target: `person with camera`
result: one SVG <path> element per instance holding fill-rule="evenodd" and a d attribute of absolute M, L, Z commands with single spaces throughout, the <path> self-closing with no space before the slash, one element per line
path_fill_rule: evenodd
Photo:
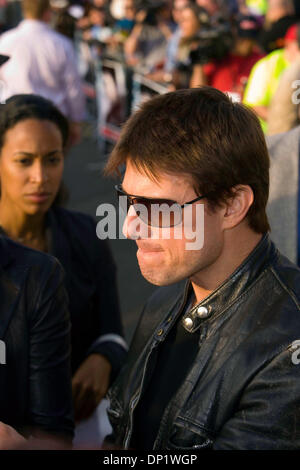
<path fill-rule="evenodd" d="M 170 19 L 170 11 L 168 3 L 162 0 L 152 2 L 144 1 L 137 4 L 137 11 L 135 19 L 135 25 L 124 45 L 124 49 L 125 59 L 128 65 L 134 67 L 138 67 L 146 72 L 151 72 L 157 66 L 163 63 L 166 55 L 167 42 L 170 38 L 172 34 L 172 25 Z"/>
<path fill-rule="evenodd" d="M 178 26 L 172 35 L 168 42 L 165 62 L 163 69 L 159 70 L 147 75 L 148 78 L 168 85 L 171 90 L 174 88 L 185 88 L 189 86 L 189 80 L 191 71 L 190 66 L 190 54 L 193 49 L 197 47 L 198 43 L 198 35 L 200 30 L 209 24 L 209 14 L 202 8 L 185 0 L 175 0 L 173 6 L 173 17 Z"/>
<path fill-rule="evenodd" d="M 260 26 L 259 20 L 254 16 L 246 15 L 240 15 L 236 22 L 235 39 L 232 35 L 232 45 L 232 49 L 225 50 L 227 35 L 224 39 L 224 32 L 215 38 L 211 43 L 207 45 L 206 50 L 201 47 L 198 51 L 198 55 L 194 54 L 194 63 L 193 72 L 190 84 L 191 87 L 206 85 L 212 86 L 224 92 L 230 93 L 234 100 L 241 101 L 243 96 L 245 87 L 252 68 L 257 61 L 261 59 L 264 55 L 260 51 L 257 44 L 257 36 L 259 32 Z M 229 39 L 228 46 L 231 44 Z"/>

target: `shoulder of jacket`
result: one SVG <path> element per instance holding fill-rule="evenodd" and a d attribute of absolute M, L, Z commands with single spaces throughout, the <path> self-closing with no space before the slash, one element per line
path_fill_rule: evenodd
<path fill-rule="evenodd" d="M 48 254 L 29 248 L 17 243 L 6 237 L 0 236 L 0 253 L 5 248 L 5 256 L 2 264 L 2 268 L 5 273 L 15 284 L 19 284 L 24 278 L 32 276 L 37 282 L 37 286 L 41 284 L 55 272 L 61 272 L 62 268 L 58 260 L 54 257 Z"/>
<path fill-rule="evenodd" d="M 293 263 L 287 258 L 278 252 L 278 256 L 275 261 L 270 265 L 270 269 L 277 282 L 278 286 L 281 287 L 282 291 L 294 302 L 296 308 L 300 311 L 300 268 Z"/>

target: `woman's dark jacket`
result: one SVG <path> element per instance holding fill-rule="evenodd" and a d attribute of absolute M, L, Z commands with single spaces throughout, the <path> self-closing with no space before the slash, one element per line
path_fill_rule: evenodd
<path fill-rule="evenodd" d="M 52 257 L 20 245 L 1 235 L 0 242 L 0 421 L 10 425 L 26 435 L 33 433 L 36 427 L 47 433 L 61 434 L 72 439 L 73 431 L 70 354 L 70 322 L 67 307 L 67 298 L 63 283 L 63 272 L 58 262 Z"/>
<path fill-rule="evenodd" d="M 69 305 L 72 327 L 71 333 L 72 351 L 72 368 L 73 374 L 89 353 L 99 353 L 106 357 L 112 365 L 111 382 L 116 377 L 126 356 L 127 347 L 123 337 L 123 330 L 120 316 L 116 278 L 116 268 L 107 241 L 98 239 L 96 233 L 96 224 L 93 218 L 85 214 L 75 212 L 58 207 L 54 207 L 47 213 L 47 220 L 50 248 L 49 252 L 59 260 L 65 270 L 66 278 L 66 287 L 69 298 Z"/>

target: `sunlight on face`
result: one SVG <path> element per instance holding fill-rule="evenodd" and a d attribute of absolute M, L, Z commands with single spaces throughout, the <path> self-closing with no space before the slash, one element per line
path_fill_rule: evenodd
<path fill-rule="evenodd" d="M 179 240 L 175 236 L 176 227 L 168 229 L 170 236 L 168 240 L 162 236 L 165 229 L 157 228 L 154 238 L 147 236 L 148 230 L 143 231 L 144 235 L 136 241 L 138 249 L 137 256 L 140 269 L 143 276 L 150 282 L 156 285 L 168 285 L 186 278 L 190 278 L 215 261 L 222 249 L 223 239 L 223 233 L 221 227 L 221 219 L 218 211 L 210 213 L 204 208 L 205 213 L 204 224 L 204 246 L 199 250 L 187 250 L 187 244 L 190 240 L 185 238 L 185 230 Z M 191 183 L 190 176 L 161 173 L 158 181 L 154 181 L 145 174 L 138 171 L 128 159 L 122 187 L 126 193 L 144 197 L 170 199 L 181 205 L 196 198 L 196 194 Z M 123 232 L 127 238 L 136 239 L 135 235 L 132 231 L 134 221 L 137 217 L 132 207 L 124 221 Z M 184 211 L 191 210 L 193 206 L 187 206 Z M 193 205 L 194 209 L 198 203 L 203 203 L 203 199 Z"/>

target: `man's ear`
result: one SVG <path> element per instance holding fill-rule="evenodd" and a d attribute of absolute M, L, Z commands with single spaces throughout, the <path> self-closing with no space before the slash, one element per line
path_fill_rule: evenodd
<path fill-rule="evenodd" d="M 233 188 L 233 196 L 226 201 L 225 206 L 225 210 L 223 216 L 223 229 L 231 229 L 235 227 L 241 223 L 245 219 L 250 208 L 254 201 L 254 195 L 253 191 L 251 187 L 247 185 L 238 185 Z"/>

